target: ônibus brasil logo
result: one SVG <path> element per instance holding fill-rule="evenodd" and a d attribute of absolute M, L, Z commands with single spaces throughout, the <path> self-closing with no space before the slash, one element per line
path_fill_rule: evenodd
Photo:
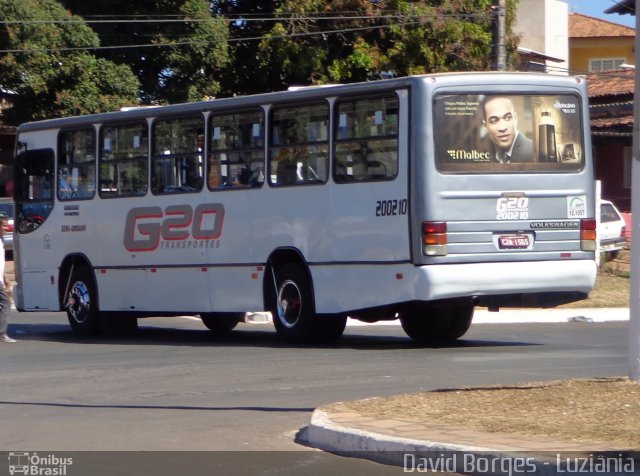
<path fill-rule="evenodd" d="M 211 242 L 221 237 L 225 212 L 224 205 L 220 203 L 211 203 L 209 204 L 201 204 L 193 208 L 189 205 L 171 205 L 164 208 L 154 206 L 133 208 L 128 212 L 125 225 L 123 243 L 126 249 L 131 252 L 142 252 L 153 251 L 166 244 L 176 245 L 178 242 L 180 248 L 212 247 Z"/>
<path fill-rule="evenodd" d="M 42 455 L 42 454 L 26 452 L 9 452 L 8 456 L 9 474 L 13 476 L 17 474 L 32 475 L 67 476 L 68 466 L 73 465 L 73 458 L 69 457 L 62 457 L 52 454 Z"/>

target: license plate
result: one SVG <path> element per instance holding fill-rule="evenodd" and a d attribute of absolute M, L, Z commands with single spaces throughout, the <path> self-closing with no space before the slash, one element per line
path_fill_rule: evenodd
<path fill-rule="evenodd" d="M 530 237 L 526 235 L 505 235 L 499 237 L 499 245 L 501 249 L 527 249 L 530 245 Z"/>

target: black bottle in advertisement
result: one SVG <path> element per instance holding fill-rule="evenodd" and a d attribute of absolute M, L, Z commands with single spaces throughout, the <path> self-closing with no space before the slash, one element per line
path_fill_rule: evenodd
<path fill-rule="evenodd" d="M 541 114 L 539 126 L 539 134 L 538 138 L 539 142 L 539 162 L 557 162 L 556 142 L 555 135 L 555 129 L 550 112 L 546 111 Z"/>

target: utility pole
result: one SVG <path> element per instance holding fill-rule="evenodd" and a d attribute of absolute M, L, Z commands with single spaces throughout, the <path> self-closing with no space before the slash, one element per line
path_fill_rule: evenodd
<path fill-rule="evenodd" d="M 632 158 L 632 238 L 630 300 L 629 347 L 629 378 L 634 381 L 640 381 L 640 251 L 640 129 L 640 79 L 636 72 L 634 94 L 634 116 Z M 640 65 L 640 38 L 636 34 L 635 43 L 635 51 L 636 65 Z M 636 32 L 640 30 L 640 17 L 636 15 Z"/>
<path fill-rule="evenodd" d="M 494 42 L 494 69 L 497 71 L 506 71 L 506 46 L 505 42 L 506 32 L 506 13 L 505 0 L 493 0 L 493 4 L 492 8 L 494 16 L 494 33 L 493 38 Z"/>

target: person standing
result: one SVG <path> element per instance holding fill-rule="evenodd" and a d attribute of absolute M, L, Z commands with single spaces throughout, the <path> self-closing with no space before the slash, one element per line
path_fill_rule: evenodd
<path fill-rule="evenodd" d="M 7 335 L 8 323 L 8 318 L 11 307 L 11 302 L 9 296 L 9 292 L 10 284 L 5 271 L 5 252 L 2 237 L 4 234 L 6 223 L 4 217 L 0 221 L 0 272 L 2 277 L 2 281 L 0 284 L 0 343 L 13 343 L 17 341 Z"/>

